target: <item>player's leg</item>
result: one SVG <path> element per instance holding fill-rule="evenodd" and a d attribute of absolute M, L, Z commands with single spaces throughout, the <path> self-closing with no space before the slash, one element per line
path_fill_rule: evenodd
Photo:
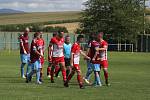
<path fill-rule="evenodd" d="M 64 83 L 66 80 L 66 73 L 65 62 L 60 62 L 60 65 L 59 63 L 62 73 Z"/>
<path fill-rule="evenodd" d="M 102 61 L 102 65 L 104 73 L 105 81 L 106 85 L 109 86 L 110 85 L 108 81 L 108 62 L 106 61 Z"/>
<path fill-rule="evenodd" d="M 71 79 L 75 73 L 76 69 L 73 67 L 71 72 L 67 78 L 66 82 L 64 84 L 65 88 L 66 87 L 70 86 L 68 84 Z"/>
<path fill-rule="evenodd" d="M 93 85 L 96 86 L 101 86 L 100 76 L 99 71 L 100 73 L 100 64 L 93 64 L 94 66 L 94 72 L 95 80 Z"/>
<path fill-rule="evenodd" d="M 50 80 L 51 78 L 51 83 L 54 83 L 54 75 L 55 65 L 57 64 L 53 63 L 51 68 L 50 77 L 51 75 Z"/>
<path fill-rule="evenodd" d="M 81 70 L 77 70 L 77 78 L 79 85 L 81 89 L 84 89 L 83 80 L 83 78 L 81 74 Z"/>
<path fill-rule="evenodd" d="M 43 79 L 43 74 L 44 62 L 44 58 L 41 58 L 41 62 L 40 75 L 40 81 L 43 82 L 42 77 Z"/>
<path fill-rule="evenodd" d="M 87 62 L 87 70 L 86 75 L 84 79 L 87 84 L 90 84 L 89 79 L 90 81 L 90 76 L 93 71 L 92 67 L 93 65 L 88 59 Z"/>
<path fill-rule="evenodd" d="M 66 77 L 68 77 L 68 76 L 71 72 L 72 69 L 70 63 L 70 59 L 66 58 L 65 60 L 66 72 Z"/>
<path fill-rule="evenodd" d="M 68 77 L 72 70 L 71 66 L 67 66 L 66 75 L 66 77 Z"/>
<path fill-rule="evenodd" d="M 27 75 L 26 79 L 26 83 L 30 82 L 34 73 L 36 73 L 35 67 L 35 63 L 32 63 L 31 66 L 31 72 Z"/>
<path fill-rule="evenodd" d="M 28 54 L 28 63 L 26 72 L 26 76 L 32 71 L 30 59 L 30 54 Z"/>
<path fill-rule="evenodd" d="M 75 66 L 75 67 L 77 74 L 77 78 L 80 88 L 80 89 L 84 89 L 83 80 L 82 73 L 81 72 L 80 67 L 77 63 Z"/>
<path fill-rule="evenodd" d="M 38 59 L 35 63 L 36 71 L 36 80 L 37 84 L 42 84 L 42 82 L 40 82 L 40 72 L 41 64 L 39 60 Z"/>
<path fill-rule="evenodd" d="M 103 68 L 105 80 L 106 85 L 108 86 L 109 85 L 108 78 L 108 68 Z"/>
<path fill-rule="evenodd" d="M 54 74 L 55 72 L 55 77 L 60 77 L 59 74 L 59 73 L 61 70 L 61 69 L 57 64 L 55 67 L 55 70 Z"/>
<path fill-rule="evenodd" d="M 21 77 L 24 78 L 25 78 L 24 71 L 24 67 L 26 64 L 27 62 L 28 64 L 28 59 L 26 54 L 21 54 Z"/>
<path fill-rule="evenodd" d="M 50 75 L 52 64 L 52 62 L 50 62 L 48 63 L 47 72 L 47 77 L 51 78 L 49 77 L 52 77 Z"/>

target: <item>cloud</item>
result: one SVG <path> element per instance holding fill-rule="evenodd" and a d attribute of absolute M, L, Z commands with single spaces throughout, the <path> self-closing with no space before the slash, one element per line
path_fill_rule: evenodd
<path fill-rule="evenodd" d="M 83 2 L 88 1 L 86 0 L 0 0 L 0 8 L 9 8 L 14 9 L 21 10 L 29 12 L 44 11 L 44 12 L 49 11 L 71 11 L 82 10 L 83 8 Z"/>

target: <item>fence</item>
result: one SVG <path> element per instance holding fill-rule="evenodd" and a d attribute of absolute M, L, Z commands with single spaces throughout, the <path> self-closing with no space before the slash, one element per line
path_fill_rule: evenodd
<path fill-rule="evenodd" d="M 12 51 L 10 50 L 15 50 L 19 49 L 19 42 L 18 38 L 20 34 L 20 32 L 0 32 L 0 50 L 7 50 Z M 45 46 L 48 47 L 50 39 L 52 38 L 52 33 L 44 33 L 43 37 L 45 41 Z M 29 43 L 31 43 L 33 36 L 34 33 L 29 33 Z M 75 40 L 75 35 L 74 34 L 70 34 L 72 44 Z"/>

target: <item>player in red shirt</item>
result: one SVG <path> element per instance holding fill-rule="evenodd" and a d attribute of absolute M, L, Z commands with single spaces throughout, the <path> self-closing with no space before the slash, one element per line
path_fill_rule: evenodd
<path fill-rule="evenodd" d="M 38 32 L 34 34 L 34 37 L 31 44 L 31 46 L 30 50 L 31 48 L 30 53 L 31 55 L 30 56 L 32 67 L 32 71 L 27 75 L 26 82 L 29 83 L 27 82 L 31 81 L 32 76 L 35 72 L 36 74 L 36 80 L 37 84 L 42 84 L 42 82 L 40 80 L 40 71 L 41 65 L 40 58 L 43 57 L 42 48 L 41 43 L 39 41 L 40 37 L 40 33 Z"/>
<path fill-rule="evenodd" d="M 75 73 L 76 71 L 77 73 L 77 78 L 80 88 L 80 89 L 84 89 L 83 80 L 81 79 L 83 79 L 81 74 L 80 65 L 79 67 L 80 54 L 82 54 L 85 58 L 90 59 L 86 54 L 82 51 L 80 46 L 79 43 L 83 42 L 84 36 L 83 35 L 79 35 L 77 38 L 77 42 L 73 44 L 72 48 L 71 49 L 71 61 L 72 71 L 70 75 L 68 76 L 67 80 L 64 85 L 66 87 L 70 86 L 68 84 L 68 83 L 71 79 L 72 77 Z"/>
<path fill-rule="evenodd" d="M 47 71 L 47 75 L 50 79 L 51 76 L 50 75 L 52 64 L 52 57 L 53 45 L 52 46 L 50 42 L 48 48 L 48 64 Z M 53 37 L 56 37 L 57 35 L 57 33 L 53 33 Z"/>
<path fill-rule="evenodd" d="M 66 71 L 64 57 L 63 49 L 64 39 L 63 37 L 64 33 L 62 32 L 58 32 L 57 36 L 52 38 L 50 42 L 50 46 L 53 46 L 52 57 L 52 63 L 53 63 L 51 71 L 51 83 L 54 83 L 54 72 L 55 66 L 59 65 L 61 69 L 64 83 L 66 80 Z"/>
<path fill-rule="evenodd" d="M 108 43 L 104 40 L 103 39 L 103 34 L 105 33 L 101 32 L 98 34 L 99 41 L 98 39 L 98 41 L 100 44 L 100 48 L 97 48 L 97 51 L 100 51 L 100 63 L 103 69 L 105 78 L 105 82 L 108 87 L 110 85 L 108 81 L 108 62 L 107 55 Z"/>
<path fill-rule="evenodd" d="M 29 30 L 30 32 L 29 28 L 26 28 L 25 32 L 24 33 L 24 34 L 19 37 L 20 41 L 20 50 L 21 64 L 21 77 L 24 78 L 25 78 L 24 72 L 24 68 L 25 64 L 28 64 L 27 66 L 26 75 L 27 75 L 30 69 L 29 66 L 30 68 L 30 63 L 29 63 L 30 61 L 29 45 L 28 36 Z"/>
<path fill-rule="evenodd" d="M 40 69 L 40 80 L 42 83 L 43 79 L 42 81 L 43 74 L 43 70 L 44 60 L 44 51 L 45 51 L 44 49 L 45 43 L 43 37 L 43 33 L 42 32 L 38 32 L 40 33 L 40 37 L 37 42 L 38 42 L 39 46 L 43 49 L 41 49 L 41 55 L 42 53 L 43 57 L 40 57 L 41 68 Z"/>

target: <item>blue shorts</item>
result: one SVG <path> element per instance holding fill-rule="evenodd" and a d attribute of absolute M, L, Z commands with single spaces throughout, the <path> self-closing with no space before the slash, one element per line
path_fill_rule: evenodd
<path fill-rule="evenodd" d="M 94 71 L 100 71 L 100 64 L 93 64 L 93 67 Z"/>
<path fill-rule="evenodd" d="M 22 64 L 23 63 L 28 63 L 30 60 L 30 54 L 21 54 L 20 56 Z"/>
<path fill-rule="evenodd" d="M 40 60 L 35 61 L 34 63 L 32 63 L 31 67 L 32 65 L 32 70 L 36 70 L 37 71 L 40 67 L 41 69 L 41 65 Z"/>

